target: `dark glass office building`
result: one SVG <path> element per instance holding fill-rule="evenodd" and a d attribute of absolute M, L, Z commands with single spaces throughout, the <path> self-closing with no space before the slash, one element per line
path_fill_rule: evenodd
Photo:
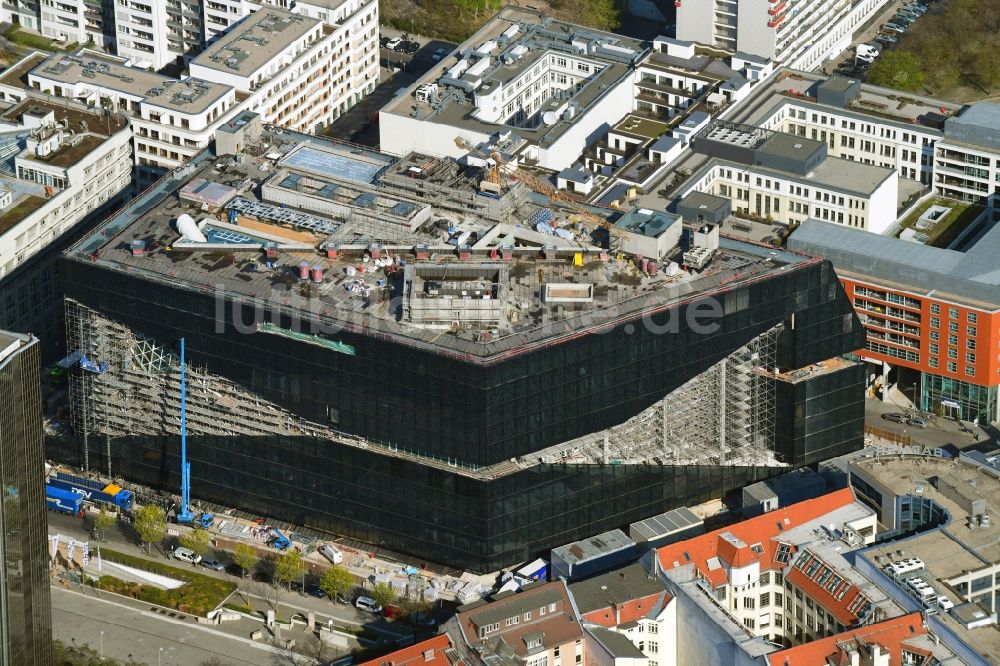
<path fill-rule="evenodd" d="M 40 365 L 41 346 L 36 337 L 0 331 L 0 480 L 2 487 L 0 500 L 0 554 L 3 564 L 0 568 L 0 663 L 48 666 L 51 662 L 51 611 L 45 494 Z"/>
<path fill-rule="evenodd" d="M 860 366 L 827 361 L 863 346 L 864 331 L 829 263 L 812 256 L 739 241 L 663 212 L 657 237 L 641 237 L 656 259 L 612 259 L 579 227 L 577 244 L 538 245 L 538 232 L 454 213 L 455 204 L 428 203 L 425 190 L 404 191 L 409 175 L 391 188 L 376 181 L 394 158 L 285 132 L 267 134 L 267 146 L 232 157 L 201 153 L 72 247 L 62 263 L 68 348 L 77 364 L 69 380 L 79 452 L 67 457 L 83 467 L 176 491 L 179 486 L 179 339 L 185 338 L 188 363 L 187 424 L 194 496 L 441 563 L 483 572 L 510 566 L 544 550 L 677 507 L 723 496 L 752 482 L 862 446 L 863 414 Z M 704 261 L 686 271 L 677 266 L 697 242 Z M 452 223 L 477 227 L 454 242 L 444 243 Z M 437 163 L 447 184 L 462 183 L 453 164 Z M 213 185 L 214 204 L 203 202 L 204 180 Z M 474 173 L 469 197 L 482 198 Z"/>

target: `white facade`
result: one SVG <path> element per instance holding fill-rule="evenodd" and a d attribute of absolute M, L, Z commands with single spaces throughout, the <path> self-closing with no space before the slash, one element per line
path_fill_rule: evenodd
<path fill-rule="evenodd" d="M 880 234 L 893 225 L 897 217 L 898 173 L 891 171 L 871 192 L 855 191 L 851 192 L 815 181 L 771 170 L 763 170 L 751 166 L 713 160 L 707 167 L 694 175 L 679 192 L 681 198 L 696 191 L 729 198 L 736 213 L 768 220 L 785 225 L 800 223 L 810 217 L 846 225 Z"/>
<path fill-rule="evenodd" d="M 855 30 L 869 21 L 889 0 L 863 0 L 852 5 L 852 0 L 678 0 L 676 38 L 748 53 L 780 62 L 794 68 L 809 71 L 818 67 L 825 60 L 848 48 Z"/>
<path fill-rule="evenodd" d="M 7 205 L 16 207 L 25 195 L 46 199 L 42 204 L 0 234 L 0 278 L 7 275 L 66 231 L 128 186 L 132 179 L 132 161 L 131 132 L 127 122 L 118 121 L 118 129 L 110 135 L 77 131 L 56 125 L 55 113 L 40 122 L 21 123 L 30 134 L 27 148 L 15 157 L 16 179 L 7 177 L 0 178 L 0 190 L 17 193 Z M 93 148 L 64 166 L 61 160 L 53 160 L 52 156 L 71 149 L 70 139 L 97 143 Z M 102 125 L 103 113 L 90 112 L 82 105 L 71 103 L 70 108 L 79 113 L 94 114 L 92 122 L 95 128 Z M 5 133 L 13 128 L 4 127 Z"/>

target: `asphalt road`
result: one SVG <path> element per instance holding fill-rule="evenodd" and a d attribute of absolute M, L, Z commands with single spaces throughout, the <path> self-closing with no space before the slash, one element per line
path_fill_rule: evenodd
<path fill-rule="evenodd" d="M 87 645 L 103 656 L 130 663 L 164 666 L 170 665 L 197 666 L 210 663 L 214 666 L 272 666 L 297 663 L 283 652 L 255 643 L 248 638 L 233 637 L 190 622 L 183 622 L 122 606 L 106 599 L 100 599 L 56 586 L 52 590 L 52 611 L 53 637 L 69 646 Z"/>
<path fill-rule="evenodd" d="M 877 399 L 870 398 L 865 401 L 866 413 L 866 424 L 884 431 L 910 436 L 911 440 L 927 446 L 936 447 L 953 446 L 961 450 L 983 445 L 996 439 L 997 432 L 993 430 L 983 429 L 964 421 L 964 426 L 972 432 L 965 432 L 959 424 L 953 420 L 934 417 L 930 419 L 930 425 L 926 428 L 916 428 L 905 423 L 897 423 L 883 419 L 882 415 L 887 413 L 906 414 L 906 408 L 891 402 L 884 403 Z M 979 440 L 974 436 L 979 434 Z"/>

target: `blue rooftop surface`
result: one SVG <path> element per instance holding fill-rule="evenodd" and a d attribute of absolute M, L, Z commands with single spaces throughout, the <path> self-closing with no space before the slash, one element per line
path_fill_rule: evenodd
<path fill-rule="evenodd" d="M 336 152 L 323 150 L 306 145 L 302 145 L 283 159 L 282 164 L 289 167 L 334 178 L 368 184 L 372 183 L 382 170 L 391 164 L 391 160 L 384 156 L 357 149 L 345 148 Z"/>
<path fill-rule="evenodd" d="M 828 258 L 836 268 L 876 278 L 880 278 L 932 293 L 936 291 L 944 292 L 989 306 L 1000 307 L 1000 226 L 996 225 L 986 233 L 966 252 L 927 246 L 891 237 L 883 236 L 833 223 L 811 219 L 806 221 L 790 236 L 788 248 Z"/>

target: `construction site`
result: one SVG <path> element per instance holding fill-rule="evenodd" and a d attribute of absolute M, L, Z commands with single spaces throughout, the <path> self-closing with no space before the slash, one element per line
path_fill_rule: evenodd
<path fill-rule="evenodd" d="M 719 236 L 708 224 L 663 211 L 615 211 L 582 205 L 541 179 L 469 143 L 466 159 L 393 158 L 360 148 L 248 123 L 235 151 L 224 138 L 108 220 L 68 252 L 66 302 L 72 418 L 84 469 L 161 488 L 179 486 L 180 374 L 177 340 L 187 339 L 186 431 L 196 498 L 472 571 L 487 571 L 528 559 L 534 552 L 680 506 L 710 500 L 807 460 L 814 436 L 801 423 L 844 405 L 819 398 L 794 414 L 776 398 L 784 385 L 822 380 L 851 386 L 859 369 L 854 363 L 792 377 L 787 373 L 857 347 L 859 331 L 842 326 L 851 307 L 820 259 Z M 816 438 L 824 453 L 860 448 L 863 409 L 856 420 Z M 812 333 L 834 318 L 843 335 L 811 347 Z"/>

